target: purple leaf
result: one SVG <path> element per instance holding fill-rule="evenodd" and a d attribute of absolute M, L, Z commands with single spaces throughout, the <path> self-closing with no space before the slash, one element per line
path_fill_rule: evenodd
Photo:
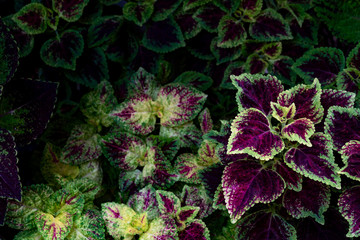
<path fill-rule="evenodd" d="M 199 177 L 202 181 L 202 183 L 210 197 L 213 197 L 215 193 L 217 188 L 221 183 L 221 178 L 223 173 L 224 167 L 220 162 L 209 167 L 203 169 L 199 171 Z"/>
<path fill-rule="evenodd" d="M 59 17 L 63 19 L 68 22 L 74 22 L 80 19 L 81 16 L 85 7 L 89 2 L 89 0 L 53 0 L 52 3 L 52 7 L 54 11 L 58 13 Z"/>
<path fill-rule="evenodd" d="M 9 198 L 16 199 L 21 202 L 21 185 L 17 165 L 16 167 L 17 161 L 17 153 L 15 149 L 16 145 L 15 144 L 14 138 L 8 130 L 4 129 L 0 129 L 0 189 L 0 199 L 5 198 Z"/>
<path fill-rule="evenodd" d="M 296 73 L 306 81 L 310 81 L 315 78 L 318 78 L 321 84 L 324 85 L 329 84 L 335 81 L 337 74 L 344 68 L 345 64 L 345 58 L 342 51 L 336 48 L 316 48 L 306 52 L 302 57 L 297 59 L 292 68 Z"/>
<path fill-rule="evenodd" d="M 353 237 L 359 237 L 360 235 L 360 223 L 359 221 L 360 217 L 360 212 L 359 208 L 360 204 L 360 187 L 356 186 L 349 189 L 348 189 L 341 194 L 338 201 L 339 210 L 341 214 L 348 222 L 350 226 L 349 225 L 349 230 L 346 236 L 350 238 Z"/>
<path fill-rule="evenodd" d="M 210 240 L 210 233 L 204 222 L 198 219 L 196 219 L 186 224 L 186 225 L 185 229 L 179 232 L 179 240 Z"/>
<path fill-rule="evenodd" d="M 300 145 L 294 148 L 289 149 L 286 153 L 284 157 L 285 163 L 293 170 L 309 178 L 331 186 L 340 189 L 340 176 L 336 173 L 340 170 L 337 165 L 334 161 L 334 157 L 331 142 L 325 134 L 321 133 L 315 133 L 310 139 L 313 147 L 309 147 L 304 145 Z"/>
<path fill-rule="evenodd" d="M 0 63 L 1 61 L 0 70 L 0 84 L 4 84 L 9 81 L 10 81 L 13 76 L 14 75 L 19 63 L 19 52 L 17 43 L 14 38 L 10 31 L 1 19 L 0 20 Z"/>
<path fill-rule="evenodd" d="M 239 232 L 238 239 L 264 240 L 281 240 L 296 239 L 296 231 L 294 227 L 287 222 L 280 216 L 275 213 L 262 211 L 259 211 L 246 216 L 239 222 Z"/>
<path fill-rule="evenodd" d="M 271 74 L 279 78 L 283 84 L 289 85 L 290 86 L 294 86 L 295 84 L 294 85 L 296 78 L 296 74 L 291 68 L 291 67 L 294 63 L 294 62 L 291 58 L 286 56 L 283 56 L 273 62 L 272 67 L 269 71 L 271 72 Z"/>
<path fill-rule="evenodd" d="M 351 50 L 347 58 L 346 59 L 346 66 L 349 68 L 354 68 L 360 70 L 360 43 L 359 43 Z"/>
<path fill-rule="evenodd" d="M 158 135 L 150 135 L 147 139 L 147 145 L 150 146 L 157 146 L 165 156 L 167 159 L 171 161 L 175 156 L 179 150 L 180 146 L 178 139 L 175 137 L 162 137 Z"/>
<path fill-rule="evenodd" d="M 181 31 L 179 26 L 176 22 L 172 16 L 162 21 L 157 22 L 153 22 L 147 27 L 146 31 L 142 40 L 144 47 L 145 47 L 155 52 L 160 53 L 166 53 L 185 46 L 184 38 Z"/>
<path fill-rule="evenodd" d="M 195 20 L 197 20 L 202 27 L 204 29 L 209 32 L 217 32 L 217 30 L 219 23 L 221 19 L 226 13 L 214 5 L 212 4 L 207 4 L 196 11 L 193 16 Z"/>
<path fill-rule="evenodd" d="M 154 11 L 152 15 L 152 20 L 155 21 L 160 21 L 164 20 L 177 9 L 180 4 L 181 4 L 182 0 L 157 0 L 154 4 Z"/>
<path fill-rule="evenodd" d="M 345 68 L 347 69 L 343 69 L 338 75 L 336 79 L 336 84 L 338 89 L 356 93 L 357 95 L 359 91 L 358 83 L 360 78 L 360 72 L 358 69 L 352 68 Z"/>
<path fill-rule="evenodd" d="M 288 40 L 293 38 L 290 29 L 288 22 L 277 12 L 271 8 L 268 8 L 256 17 L 256 22 L 250 24 L 249 32 L 251 37 L 257 40 L 264 41 L 271 41 Z"/>
<path fill-rule="evenodd" d="M 180 181 L 183 181 L 189 183 L 200 184 L 200 180 L 198 175 L 198 171 L 202 169 L 203 167 L 198 165 L 197 160 L 197 156 L 190 153 L 184 153 L 180 155 L 176 158 L 175 165 L 176 166 L 180 176 Z"/>
<path fill-rule="evenodd" d="M 261 164 L 256 161 L 249 160 L 247 161 L 236 161 L 231 163 L 225 168 L 223 176 L 222 183 L 226 204 L 232 222 L 234 223 L 251 207 L 257 203 L 268 203 L 273 201 L 279 197 L 283 192 L 285 188 L 285 183 L 281 176 L 274 171 L 269 169 L 264 169 Z"/>
<path fill-rule="evenodd" d="M 271 111 L 270 102 L 275 102 L 279 95 L 284 89 L 280 81 L 275 77 L 268 75 L 263 75 L 259 74 L 253 75 L 245 73 L 238 76 L 231 75 L 230 77 L 233 83 L 233 84 L 238 90 L 236 97 L 239 109 L 239 112 L 249 108 L 255 108 L 261 111 L 267 116 Z"/>
<path fill-rule="evenodd" d="M 194 219 L 198 213 L 199 209 L 199 207 L 185 206 L 180 208 L 177 214 L 177 221 L 181 223 L 179 224 L 183 224 L 188 222 Z"/>
<path fill-rule="evenodd" d="M 291 120 L 294 118 L 296 111 L 295 103 L 293 103 L 289 106 L 288 107 L 284 107 L 277 103 L 271 102 L 272 113 L 272 117 L 273 117 L 280 122 L 284 124 L 289 120 Z M 303 119 L 305 119 L 304 117 Z"/>
<path fill-rule="evenodd" d="M 288 107 L 295 102 L 296 111 L 294 119 L 306 118 L 310 120 L 315 124 L 320 122 L 324 114 L 324 110 L 321 104 L 320 95 L 321 97 L 321 86 L 318 80 L 314 78 L 314 82 L 310 85 L 300 84 L 288 90 L 282 92 L 278 97 L 277 102 L 282 106 Z"/>
<path fill-rule="evenodd" d="M 84 125 L 78 125 L 74 127 L 63 149 L 61 160 L 64 163 L 73 165 L 77 165 L 97 159 L 102 154 L 101 149 L 99 145 L 101 139 L 100 135 L 96 133 L 95 129 L 90 125 L 82 124 Z"/>
<path fill-rule="evenodd" d="M 205 134 L 212 130 L 213 126 L 213 122 L 211 118 L 210 112 L 208 108 L 206 108 L 199 114 L 198 118 L 200 125 L 201 130 L 203 134 Z"/>
<path fill-rule="evenodd" d="M 343 162 L 345 165 L 344 167 L 340 169 L 340 174 L 343 174 L 352 179 L 356 180 L 360 180 L 360 141 L 354 140 L 350 140 L 352 141 L 347 142 L 342 148 L 340 152 Z"/>
<path fill-rule="evenodd" d="M 310 120 L 306 118 L 302 118 L 294 121 L 284 127 L 281 132 L 283 137 L 284 137 L 291 141 L 296 141 L 307 146 L 311 147 L 312 145 L 309 139 L 315 132 L 315 128 L 313 122 Z"/>
<path fill-rule="evenodd" d="M 120 16 L 114 15 L 112 16 L 108 16 L 97 18 L 92 24 L 89 28 L 87 34 L 88 42 L 88 46 L 91 47 L 95 47 L 100 46 L 107 43 L 113 39 L 116 35 L 123 22 L 123 18 Z"/>
<path fill-rule="evenodd" d="M 78 32 L 74 30 L 66 30 L 57 38 L 52 38 L 46 41 L 42 46 L 40 52 L 40 56 L 43 61 L 48 65 L 54 67 L 59 67 L 72 70 L 76 70 L 76 60 L 82 55 L 84 47 L 84 41 L 82 35 Z"/>
<path fill-rule="evenodd" d="M 223 190 L 222 187 L 221 183 L 216 190 L 213 201 L 213 205 L 212 205 L 214 209 L 217 209 L 226 211 L 226 203 Z"/>
<path fill-rule="evenodd" d="M 244 0 L 242 1 L 241 2 L 240 7 L 243 12 L 244 21 L 247 20 L 249 20 L 248 21 L 253 19 L 253 17 L 257 16 L 260 12 L 262 8 L 263 2 L 262 0 Z"/>
<path fill-rule="evenodd" d="M 246 153 L 258 159 L 264 160 L 268 160 L 272 159 L 275 155 L 279 153 L 284 149 L 285 145 L 280 136 L 273 132 L 271 128 L 268 120 L 265 115 L 261 111 L 254 108 L 249 108 L 249 109 L 242 111 L 235 119 L 232 123 L 231 128 L 232 133 L 229 139 L 229 143 L 227 147 L 227 154 L 233 154 L 231 153 L 237 154 Z"/>
<path fill-rule="evenodd" d="M 182 190 L 181 197 L 181 199 L 182 205 L 187 206 L 199 207 L 199 211 L 197 217 L 201 219 L 206 217 L 210 215 L 214 210 L 212 207 L 212 201 L 208 195 L 207 196 L 206 191 L 204 187 L 200 185 L 201 186 L 191 186 L 185 185 Z"/>
<path fill-rule="evenodd" d="M 45 32 L 46 28 L 47 28 L 46 19 L 47 11 L 45 6 L 40 3 L 29 3 L 22 8 L 16 13 L 12 16 L 12 20 L 17 23 L 18 26 L 27 33 L 30 34 L 39 34 Z"/>
<path fill-rule="evenodd" d="M 297 219 L 301 218 L 305 218 L 309 216 L 315 218 L 315 220 L 321 224 L 325 224 L 325 220 L 323 214 L 328 208 L 330 203 L 330 187 L 318 182 L 305 178 L 302 184 L 302 190 L 299 192 L 291 191 L 286 191 L 283 197 L 283 205 L 287 210 L 290 215 Z"/>
<path fill-rule="evenodd" d="M 181 85 L 175 84 L 170 84 L 161 88 L 158 94 L 156 102 L 161 106 L 157 114 L 160 118 L 160 124 L 163 126 L 178 126 L 186 122 L 193 120 L 196 116 L 201 110 L 204 103 L 206 101 L 207 95 L 191 87 L 186 87 Z"/>
<path fill-rule="evenodd" d="M 216 60 L 216 64 L 218 65 L 226 62 L 233 61 L 237 59 L 241 56 L 242 52 L 242 46 L 239 46 L 231 48 L 226 48 L 218 47 L 217 43 L 219 40 L 218 38 L 214 38 L 211 43 L 210 45 L 210 49 L 213 55 L 215 56 Z"/>
<path fill-rule="evenodd" d="M 330 135 L 335 150 L 340 151 L 345 144 L 351 140 L 360 140 L 360 109 L 354 108 L 349 108 L 334 106 L 329 108 L 327 116 L 325 120 L 325 134 Z"/>
<path fill-rule="evenodd" d="M 22 145 L 28 144 L 42 134 L 48 123 L 53 111 L 56 100 L 58 83 L 50 82 L 45 82 L 37 80 L 23 79 L 17 79 L 6 84 L 3 92 L 1 101 L 6 101 L 6 108 L 2 110 L 0 118 L 0 125 L 5 128 L 11 131 L 12 134 L 15 138 L 17 144 Z"/>
<path fill-rule="evenodd" d="M 275 169 L 278 174 L 284 179 L 287 188 L 294 191 L 301 191 L 302 187 L 302 182 L 303 180 L 302 175 L 301 175 L 297 173 L 287 166 L 284 162 L 278 161 L 275 165 Z"/>
<path fill-rule="evenodd" d="M 217 46 L 220 47 L 227 48 L 231 48 L 235 47 L 239 45 L 246 39 L 247 35 L 246 31 L 242 24 L 242 22 L 228 15 L 225 15 L 220 21 L 218 27 L 218 39 Z"/>
<path fill-rule="evenodd" d="M 226 12 L 231 14 L 232 13 L 238 9 L 240 2 L 241 1 L 233 0 L 215 0 L 214 3 L 214 4 L 222 10 Z"/>
<path fill-rule="evenodd" d="M 158 204 L 159 210 L 161 215 L 165 215 L 169 216 L 173 218 L 176 216 L 178 210 L 180 209 L 181 205 L 179 198 L 173 193 L 171 192 L 161 190 L 157 190 L 156 193 L 156 199 Z"/>
<path fill-rule="evenodd" d="M 224 73 L 222 81 L 220 85 L 221 88 L 228 89 L 234 89 L 235 91 L 236 87 L 232 84 L 232 80 L 230 78 L 231 75 L 239 76 L 240 75 L 243 73 L 245 73 L 245 70 L 244 63 L 240 61 L 235 61 L 237 62 L 233 62 L 229 63 L 229 64 L 225 70 Z"/>
<path fill-rule="evenodd" d="M 282 49 L 282 43 L 280 42 L 271 42 L 273 43 L 268 43 L 263 46 L 261 50 L 268 59 L 276 59 L 280 56 Z"/>
<path fill-rule="evenodd" d="M 175 15 L 175 19 L 181 30 L 183 34 L 185 40 L 189 39 L 195 36 L 201 31 L 201 27 L 199 23 L 193 17 L 193 13 L 191 12 L 180 12 L 179 14 Z"/>
<path fill-rule="evenodd" d="M 261 56 L 256 53 L 253 54 L 247 57 L 245 65 L 245 72 L 249 72 L 250 74 L 263 73 L 265 72 L 268 66 L 268 64 Z"/>
<path fill-rule="evenodd" d="M 123 125 L 128 130 L 134 133 L 145 135 L 153 131 L 155 127 L 156 118 L 153 112 L 152 100 L 150 96 L 143 94 L 132 97 L 125 101 L 116 107 L 110 114 L 115 117 L 116 121 Z"/>
<path fill-rule="evenodd" d="M 3 226 L 4 224 L 5 216 L 7 208 L 7 202 L 8 202 L 6 198 L 0 198 L 0 226 Z"/>

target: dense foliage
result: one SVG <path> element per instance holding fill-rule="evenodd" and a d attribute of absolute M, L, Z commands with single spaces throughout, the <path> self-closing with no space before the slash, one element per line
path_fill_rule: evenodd
<path fill-rule="evenodd" d="M 0 0 L 0 239 L 66 239 L 215 240 L 241 239 L 258 240 L 287 240 L 347 239 L 360 237 L 360 22 L 360 5 L 359 1 L 315 0 L 27 0 L 16 1 Z"/>

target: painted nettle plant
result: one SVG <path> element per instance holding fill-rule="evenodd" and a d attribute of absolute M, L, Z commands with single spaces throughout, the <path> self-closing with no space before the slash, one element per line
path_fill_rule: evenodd
<path fill-rule="evenodd" d="M 32 0 L 11 1 L 0 0 L 0 239 L 33 240 L 246 240 L 332 240 L 360 238 L 360 32 L 360 2 L 353 0 L 125 0 Z"/>

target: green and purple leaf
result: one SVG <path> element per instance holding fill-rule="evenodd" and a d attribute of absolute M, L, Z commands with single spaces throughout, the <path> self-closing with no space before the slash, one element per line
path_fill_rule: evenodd
<path fill-rule="evenodd" d="M 272 117 L 273 117 L 282 123 L 286 123 L 289 120 L 293 119 L 295 115 L 296 111 L 296 107 L 294 102 L 290 106 L 286 107 L 282 106 L 278 103 L 271 102 L 272 113 Z"/>
<path fill-rule="evenodd" d="M 211 2 L 211 0 L 184 0 L 183 5 L 183 10 L 186 11 L 190 10 L 190 9 L 194 8 L 207 4 L 209 2 Z"/>
<path fill-rule="evenodd" d="M 290 29 L 289 23 L 285 20 L 284 20 L 282 16 L 272 8 L 268 8 L 260 13 L 256 18 L 255 22 L 250 24 L 249 31 L 250 36 L 256 40 L 265 41 L 273 41 L 288 40 L 293 38 Z"/>
<path fill-rule="evenodd" d="M 199 171 L 199 176 L 202 181 L 202 183 L 206 190 L 209 196 L 212 197 L 214 196 L 216 191 L 217 191 L 218 186 L 221 185 L 221 180 L 224 168 L 224 166 L 222 163 L 218 163 L 208 167 L 207 167 Z"/>
<path fill-rule="evenodd" d="M 324 110 L 321 104 L 321 92 L 322 94 L 321 86 L 318 80 L 314 78 L 314 82 L 310 85 L 300 84 L 288 90 L 282 92 L 278 97 L 277 102 L 282 106 L 288 107 L 295 102 L 296 111 L 294 119 L 306 118 L 310 120 L 315 124 L 320 122 L 324 114 Z"/>
<path fill-rule="evenodd" d="M 100 135 L 96 133 L 95 129 L 90 125 L 82 124 L 84 125 L 79 125 L 75 126 L 71 132 L 69 137 L 63 149 L 61 160 L 64 163 L 73 165 L 77 165 L 94 160 L 100 157 L 102 153 L 101 148 L 99 144 L 101 139 Z"/>
<path fill-rule="evenodd" d="M 178 139 L 175 137 L 162 137 L 158 135 L 150 135 L 147 139 L 147 145 L 150 146 L 157 146 L 169 161 L 173 160 L 173 159 L 179 150 L 180 146 Z"/>
<path fill-rule="evenodd" d="M 144 68 L 141 67 L 132 75 L 128 84 L 128 96 L 132 97 L 138 95 L 143 95 L 145 94 L 151 96 L 152 98 L 156 98 L 156 96 L 160 87 L 158 83 L 155 79 L 154 75 L 146 71 Z"/>
<path fill-rule="evenodd" d="M 258 211 L 243 218 L 238 224 L 239 232 L 238 239 L 264 240 L 296 240 L 296 229 L 284 219 L 282 217 L 275 213 L 263 211 Z"/>
<path fill-rule="evenodd" d="M 231 48 L 235 47 L 239 45 L 246 39 L 247 35 L 246 31 L 241 22 L 234 18 L 228 15 L 225 15 L 220 21 L 218 27 L 218 40 L 217 45 L 218 47 L 227 48 Z"/>
<path fill-rule="evenodd" d="M 287 166 L 284 162 L 280 161 L 279 161 L 274 165 L 277 173 L 282 177 L 286 184 L 286 187 L 291 190 L 296 191 L 296 192 L 301 191 L 302 187 L 302 182 L 303 180 L 302 175 L 301 175 L 297 173 Z"/>
<path fill-rule="evenodd" d="M 292 68 L 298 75 L 306 81 L 310 81 L 315 78 L 318 78 L 321 84 L 324 85 L 330 84 L 335 81 L 337 74 L 342 71 L 345 66 L 345 58 L 343 53 L 340 49 L 334 48 L 327 48 L 323 47 L 321 48 L 316 48 L 308 51 L 301 57 L 297 59 Z"/>
<path fill-rule="evenodd" d="M 213 82 L 212 78 L 202 73 L 193 71 L 185 71 L 172 82 L 180 84 L 184 86 L 191 86 L 201 91 L 205 91 L 211 86 Z"/>
<path fill-rule="evenodd" d="M 205 187 L 200 185 L 201 186 L 191 186 L 185 185 L 182 190 L 181 195 L 181 199 L 182 205 L 187 206 L 199 207 L 199 211 L 197 217 L 201 219 L 206 217 L 210 215 L 214 210 L 212 207 L 212 199 L 207 195 Z"/>
<path fill-rule="evenodd" d="M 221 183 L 216 190 L 214 196 L 212 208 L 222 210 L 226 211 L 226 204 L 224 194 Z"/>
<path fill-rule="evenodd" d="M 181 4 L 182 0 L 156 0 L 154 4 L 154 10 L 152 16 L 152 20 L 155 21 L 160 21 L 164 20 L 176 10 L 180 4 Z"/>
<path fill-rule="evenodd" d="M 5 217 L 7 211 L 7 207 L 8 201 L 6 198 L 0 198 L 0 226 L 3 226 L 4 225 Z"/>
<path fill-rule="evenodd" d="M 205 134 L 212 130 L 213 126 L 213 122 L 211 118 L 210 112 L 208 108 L 205 108 L 201 113 L 200 111 L 198 118 L 201 130 L 203 134 Z"/>
<path fill-rule="evenodd" d="M 88 48 L 81 56 L 76 62 L 76 70 L 72 71 L 66 71 L 65 76 L 72 81 L 76 83 L 79 83 L 86 86 L 91 88 L 95 88 L 100 82 L 105 80 L 109 80 L 109 72 L 105 54 L 101 48 L 97 47 L 98 48 Z"/>
<path fill-rule="evenodd" d="M 285 183 L 281 176 L 274 171 L 269 169 L 264 169 L 261 164 L 256 161 L 250 160 L 246 161 L 235 161 L 231 163 L 225 168 L 222 181 L 222 185 L 227 209 L 230 215 L 232 223 L 234 223 L 251 207 L 257 203 L 268 203 L 273 201 L 279 197 L 283 192 L 285 188 Z"/>
<path fill-rule="evenodd" d="M 359 170 L 360 162 L 360 141 L 354 140 L 350 140 L 352 141 L 347 142 L 342 148 L 340 152 L 343 162 L 345 165 L 344 167 L 340 169 L 340 174 L 343 174 L 352 179 L 360 181 L 360 168 Z"/>
<path fill-rule="evenodd" d="M 105 156 L 110 162 L 114 166 L 121 169 L 126 170 L 135 170 L 140 163 L 144 160 L 147 150 L 145 143 L 139 138 L 128 133 L 124 132 L 119 132 L 115 133 L 110 133 L 103 138 L 102 143 L 102 149 Z"/>
<path fill-rule="evenodd" d="M 158 204 L 159 210 L 161 215 L 166 215 L 173 218 L 177 215 L 178 210 L 180 210 L 181 204 L 180 200 L 179 199 L 174 193 L 166 191 L 161 190 L 157 190 L 159 191 L 156 191 L 156 199 Z"/>
<path fill-rule="evenodd" d="M 240 6 L 239 6 L 242 12 L 244 21 L 248 21 L 253 22 L 255 17 L 259 14 L 262 8 L 263 4 L 263 0 L 242 0 Z"/>
<path fill-rule="evenodd" d="M 213 4 L 207 4 L 196 11 L 193 16 L 195 20 L 197 20 L 202 28 L 209 32 L 213 33 L 217 32 L 220 21 L 225 14 L 226 16 L 226 12 L 224 12 Z"/>
<path fill-rule="evenodd" d="M 104 221 L 102 218 L 101 213 L 100 211 L 91 209 L 84 212 L 79 216 L 75 217 L 71 231 L 67 237 L 70 240 L 77 240 L 86 239 L 90 240 L 105 239 L 105 226 Z"/>
<path fill-rule="evenodd" d="M 152 104 L 153 102 L 149 95 L 142 94 L 133 97 L 125 101 L 116 107 L 109 115 L 113 116 L 119 124 L 123 124 L 126 129 L 132 132 L 137 134 L 146 135 L 154 130 L 155 126 L 156 119 Z"/>
<path fill-rule="evenodd" d="M 156 239 L 173 240 L 178 240 L 178 237 L 176 224 L 174 220 L 168 217 L 165 216 L 154 219 L 149 225 L 149 228 L 145 233 L 140 236 L 139 240 L 152 240 Z"/>
<path fill-rule="evenodd" d="M 214 3 L 214 4 L 222 10 L 230 14 L 236 11 L 238 8 L 240 4 L 240 1 L 234 0 L 215 0 Z"/>
<path fill-rule="evenodd" d="M 9 131 L 5 129 L 0 129 L 0 189 L 0 198 L 11 198 L 16 200 L 21 201 L 21 185 L 17 165 L 17 153 L 15 149 L 16 145 L 13 137 Z M 2 218 L 0 218 L 0 222 L 3 222 Z"/>
<path fill-rule="evenodd" d="M 327 116 L 325 120 L 325 134 L 330 136 L 335 150 L 340 151 L 345 144 L 351 140 L 360 140 L 360 109 L 354 108 L 349 108 L 334 106 L 329 108 Z"/>
<path fill-rule="evenodd" d="M 360 43 L 359 43 L 351 50 L 347 58 L 346 59 L 346 66 L 349 68 L 354 68 L 360 70 Z"/>
<path fill-rule="evenodd" d="M 219 41 L 217 37 L 215 37 L 212 41 L 210 45 L 210 49 L 213 55 L 215 56 L 217 65 L 231 61 L 233 61 L 237 59 L 241 56 L 242 52 L 242 46 L 239 46 L 231 48 L 226 48 L 218 47 L 217 42 Z"/>
<path fill-rule="evenodd" d="M 231 75 L 230 77 L 234 85 L 238 90 L 236 98 L 238 105 L 239 112 L 251 108 L 255 108 L 261 111 L 266 115 L 270 114 L 271 109 L 270 102 L 275 102 L 279 95 L 284 89 L 280 81 L 275 77 L 268 75 L 255 74 L 255 75 L 245 73 L 238 76 Z"/>
<path fill-rule="evenodd" d="M 202 29 L 198 21 L 193 18 L 193 13 L 191 12 L 182 12 L 176 15 L 175 14 L 175 19 L 181 30 L 183 34 L 185 40 L 187 40 L 197 35 L 201 30 Z"/>
<path fill-rule="evenodd" d="M 147 216 L 148 220 L 152 220 L 158 217 L 159 215 L 158 201 L 156 199 L 156 190 L 150 185 L 148 185 L 140 190 L 140 191 L 130 197 L 127 203 L 127 205 L 131 207 L 133 209 L 138 213 L 147 212 Z"/>
<path fill-rule="evenodd" d="M 201 110 L 203 105 L 206 101 L 207 95 L 191 87 L 187 87 L 177 84 L 170 84 L 161 88 L 158 94 L 156 102 L 161 106 L 159 111 L 157 113 L 160 119 L 160 124 L 163 126 L 178 126 L 186 122 L 193 120 L 196 116 Z"/>
<path fill-rule="evenodd" d="M 180 148 L 183 147 L 189 147 L 191 148 L 199 145 L 202 141 L 202 133 L 195 125 L 192 121 L 176 127 L 171 127 L 161 126 L 159 135 L 162 137 L 167 138 L 176 138 Z"/>
<path fill-rule="evenodd" d="M 339 210 L 341 214 L 348 222 L 350 226 L 349 225 L 349 230 L 346 236 L 350 238 L 352 237 L 356 237 L 360 236 L 360 224 L 359 219 L 360 212 L 359 208 L 360 200 L 359 194 L 360 194 L 360 186 L 356 186 L 349 189 L 348 189 L 341 194 L 338 201 Z"/>
<path fill-rule="evenodd" d="M 190 153 L 184 153 L 180 155 L 176 159 L 175 163 L 178 172 L 180 176 L 180 181 L 183 181 L 189 183 L 200 184 L 201 182 L 198 175 L 198 171 L 204 168 L 198 164 L 197 161 L 197 156 Z"/>
<path fill-rule="evenodd" d="M 245 72 L 249 72 L 250 74 L 265 73 L 266 70 L 268 66 L 268 62 L 263 59 L 259 54 L 255 53 L 247 57 L 245 64 Z"/>
<path fill-rule="evenodd" d="M 199 211 L 199 207 L 187 206 L 180 208 L 177 214 L 177 218 L 180 223 L 186 223 L 194 219 L 198 213 Z"/>
<path fill-rule="evenodd" d="M 283 197 L 283 205 L 291 216 L 297 219 L 301 218 L 305 218 L 309 216 L 314 218 L 317 222 L 323 225 L 325 221 L 323 213 L 329 208 L 330 200 L 330 187 L 321 183 L 305 178 L 302 184 L 302 189 L 300 192 L 290 191 L 286 191 Z"/>
<path fill-rule="evenodd" d="M 123 18 L 122 17 L 117 15 L 112 15 L 114 16 L 107 16 L 101 17 L 95 20 L 89 28 L 87 33 L 88 45 L 90 47 L 95 47 L 100 46 L 109 42 L 115 37 L 119 30 L 123 22 Z"/>
<path fill-rule="evenodd" d="M 1 18 L 0 20 L 0 84 L 4 84 L 11 80 L 14 75 L 19 64 L 19 51 L 18 46 L 16 40 L 9 29 L 4 23 Z"/>
<path fill-rule="evenodd" d="M 276 59 L 281 55 L 282 47 L 282 43 L 280 42 L 271 42 L 273 43 L 268 43 L 263 46 L 261 50 L 265 56 L 269 59 Z"/>
<path fill-rule="evenodd" d="M 230 77 L 232 75 L 238 76 L 246 72 L 245 71 L 244 63 L 240 61 L 235 61 L 237 62 L 232 62 L 228 64 L 227 68 L 225 69 L 222 81 L 220 85 L 221 88 L 227 89 L 236 90 L 236 88 L 232 83 L 232 81 Z"/>
<path fill-rule="evenodd" d="M 45 32 L 47 25 L 46 21 L 47 19 L 47 11 L 45 6 L 40 3 L 29 3 L 22 8 L 16 13 L 13 15 L 12 20 L 17 23 L 18 26 L 24 31 L 29 34 L 39 34 Z"/>
<path fill-rule="evenodd" d="M 286 138 L 291 141 L 296 141 L 309 147 L 313 146 L 312 145 L 309 138 L 315 133 L 315 127 L 312 121 L 306 118 L 302 118 L 294 121 L 287 125 L 281 130 L 282 136 Z"/>
<path fill-rule="evenodd" d="M 78 58 L 82 55 L 84 47 L 84 41 L 82 35 L 78 32 L 74 30 L 66 30 L 61 34 L 59 38 L 52 38 L 46 41 L 42 46 L 40 52 L 40 56 L 43 61 L 48 65 L 54 67 L 59 67 L 72 70 L 76 70 L 76 62 Z"/>
<path fill-rule="evenodd" d="M 358 69 L 352 68 L 345 68 L 347 69 L 343 69 L 338 75 L 336 79 L 336 84 L 338 89 L 340 90 L 344 90 L 356 93 L 357 95 L 359 91 L 360 74 L 360 72 Z"/>
<path fill-rule="evenodd" d="M 284 149 L 285 145 L 280 136 L 271 129 L 269 121 L 264 113 L 257 109 L 253 108 L 248 109 L 243 111 L 239 114 L 237 116 L 231 125 L 231 135 L 229 139 L 229 143 L 227 147 L 227 154 L 239 154 L 246 153 L 258 159 L 263 160 L 268 160 L 272 159 L 275 155 L 279 153 Z"/>
<path fill-rule="evenodd" d="M 16 143 L 19 145 L 24 145 L 29 143 L 35 139 L 41 134 L 42 134 L 48 123 L 54 109 L 57 93 L 58 83 L 54 82 L 45 82 L 37 80 L 23 79 L 16 79 L 6 84 L 3 91 L 1 99 L 2 105 L 0 121 L 0 125 L 10 131 L 15 138 Z"/>
<path fill-rule="evenodd" d="M 179 240 L 210 240 L 210 233 L 206 225 L 203 221 L 198 219 L 195 219 L 188 223 L 187 222 L 185 229 L 179 232 L 178 234 L 179 236 Z"/>
<path fill-rule="evenodd" d="M 153 22 L 147 27 L 142 40 L 143 46 L 157 53 L 167 53 L 179 48 L 185 46 L 184 38 L 182 34 L 181 30 L 179 26 L 176 22 L 172 16 L 162 21 L 157 22 Z"/>
<path fill-rule="evenodd" d="M 52 0 L 52 7 L 54 11 L 58 13 L 59 17 L 63 19 L 68 22 L 74 22 L 78 20 L 79 20 L 83 13 L 83 11 L 85 7 L 89 2 L 89 0 Z"/>
<path fill-rule="evenodd" d="M 284 161 L 291 169 L 300 174 L 311 179 L 339 189 L 341 188 L 340 183 L 340 177 L 338 174 L 339 168 L 335 162 L 334 163 L 334 158 L 331 141 L 328 136 L 322 133 L 315 133 L 310 139 L 312 147 L 302 145 L 289 149 L 284 156 Z"/>
<path fill-rule="evenodd" d="M 283 84 L 285 84 L 290 86 L 294 86 L 295 84 L 296 78 L 296 74 L 291 68 L 294 63 L 294 62 L 291 58 L 286 56 L 281 57 L 275 61 L 274 61 L 269 70 L 271 74 L 279 78 Z"/>
<path fill-rule="evenodd" d="M 149 20 L 154 10 L 154 6 L 153 1 L 142 1 L 140 2 L 127 2 L 123 7 L 123 14 L 124 18 L 135 23 L 136 24 L 141 27 L 141 26 Z"/>
<path fill-rule="evenodd" d="M 59 214 L 55 217 L 51 214 L 42 212 L 38 212 L 35 216 L 34 222 L 35 222 L 37 229 L 40 233 L 44 240 L 64 240 L 70 232 L 73 224 L 73 216 L 67 212 L 63 212 Z"/>

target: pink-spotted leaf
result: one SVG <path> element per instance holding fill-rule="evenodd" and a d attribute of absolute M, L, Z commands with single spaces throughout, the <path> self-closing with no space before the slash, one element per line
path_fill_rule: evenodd
<path fill-rule="evenodd" d="M 272 130 L 269 122 L 265 115 L 259 110 L 254 108 L 250 108 L 239 113 L 231 125 L 231 135 L 229 139 L 229 143 L 227 147 L 227 154 L 239 154 L 246 153 L 258 159 L 263 160 L 268 160 L 272 159 L 275 155 L 279 153 L 284 149 L 285 145 L 280 136 Z"/>
<path fill-rule="evenodd" d="M 341 188 L 340 183 L 340 177 L 338 174 L 339 168 L 334 161 L 333 148 L 330 140 L 328 136 L 322 133 L 315 133 L 310 139 L 312 147 L 301 145 L 289 149 L 284 156 L 284 160 L 288 167 L 300 174 L 311 179 L 339 189 Z"/>
<path fill-rule="evenodd" d="M 329 208 L 330 200 L 330 187 L 321 183 L 305 178 L 302 184 L 302 189 L 300 192 L 290 191 L 292 190 L 286 191 L 283 197 L 283 205 L 290 215 L 297 219 L 301 218 L 305 218 L 309 216 L 314 218 L 318 223 L 323 224 L 325 223 L 325 221 L 323 213 Z"/>
<path fill-rule="evenodd" d="M 279 174 L 272 170 L 263 168 L 261 164 L 256 161 L 249 160 L 247 161 L 235 161 L 226 166 L 222 180 L 222 185 L 227 209 L 230 215 L 231 221 L 234 223 L 242 217 L 246 211 L 257 203 L 268 203 L 273 201 L 279 197 L 283 192 L 285 188 L 285 182 Z"/>

